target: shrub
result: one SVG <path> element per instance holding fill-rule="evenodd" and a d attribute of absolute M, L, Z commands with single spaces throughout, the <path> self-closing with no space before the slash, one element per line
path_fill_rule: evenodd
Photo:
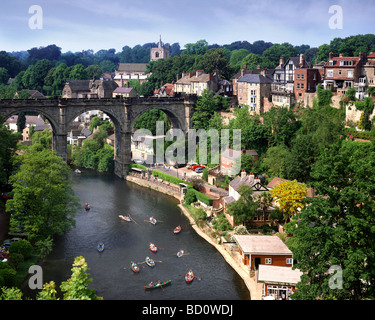
<path fill-rule="evenodd" d="M 11 287 L 16 285 L 16 279 L 17 271 L 12 268 L 8 268 L 10 269 L 4 269 L 0 270 L 0 278 L 3 278 L 4 280 L 4 285 L 8 287 Z"/>
<path fill-rule="evenodd" d="M 9 255 L 8 261 L 7 261 L 9 265 L 13 267 L 13 268 L 17 270 L 19 264 L 23 262 L 24 260 L 24 256 L 22 254 L 18 253 L 13 253 Z"/>
<path fill-rule="evenodd" d="M 25 260 L 26 260 L 31 257 L 33 248 L 30 242 L 24 239 L 22 239 L 18 241 L 11 244 L 11 245 L 9 248 L 9 255 L 16 253 L 21 254 L 22 254 Z"/>
<path fill-rule="evenodd" d="M 191 203 L 195 202 L 197 198 L 196 199 L 196 195 L 193 189 L 191 188 L 189 188 L 186 193 L 184 199 L 186 203 L 190 205 Z"/>

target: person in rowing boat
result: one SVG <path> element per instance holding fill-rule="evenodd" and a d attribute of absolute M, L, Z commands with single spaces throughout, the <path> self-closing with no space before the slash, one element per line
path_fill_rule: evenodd
<path fill-rule="evenodd" d="M 155 284 L 151 281 L 148 285 L 149 286 L 153 286 Z"/>

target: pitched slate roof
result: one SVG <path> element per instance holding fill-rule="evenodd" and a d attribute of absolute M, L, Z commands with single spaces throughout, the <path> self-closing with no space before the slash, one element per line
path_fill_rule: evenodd
<path fill-rule="evenodd" d="M 148 63 L 119 63 L 118 69 L 115 71 L 119 72 L 136 73 L 138 73 L 136 72 L 144 74 L 146 70 L 147 64 Z"/>
<path fill-rule="evenodd" d="M 266 84 L 267 83 L 271 83 L 273 82 L 272 78 L 267 75 L 265 76 L 258 74 L 247 74 L 238 79 L 238 82 L 258 83 Z"/>
<path fill-rule="evenodd" d="M 126 87 L 118 87 L 112 92 L 115 93 L 129 93 L 134 89 L 130 87 L 128 87 L 130 88 Z"/>

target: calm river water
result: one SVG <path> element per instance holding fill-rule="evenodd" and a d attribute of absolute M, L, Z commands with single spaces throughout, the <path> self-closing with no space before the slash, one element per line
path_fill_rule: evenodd
<path fill-rule="evenodd" d="M 96 289 L 96 294 L 108 300 L 240 300 L 249 299 L 249 293 L 243 281 L 238 275 L 225 261 L 219 252 L 197 234 L 191 227 L 188 220 L 180 211 L 174 198 L 158 192 L 144 188 L 111 175 L 86 171 L 73 176 L 75 193 L 80 199 L 83 208 L 77 212 L 76 219 L 76 227 L 56 241 L 54 249 L 43 265 L 43 282 L 54 280 L 58 286 L 70 276 L 74 257 L 83 256 L 88 264 L 90 276 L 93 280 L 90 286 Z M 156 261 L 156 267 L 152 268 L 140 263 L 141 269 L 137 275 L 128 269 L 130 261 L 143 262 L 148 255 Z M 144 291 L 144 285 L 151 281 L 159 281 L 172 280 L 172 284 L 163 290 L 158 289 L 149 291 Z M 195 279 L 190 285 L 186 284 L 183 276 L 190 268 L 202 280 Z M 130 214 L 136 222 L 123 222 L 117 217 L 122 214 Z M 148 250 L 149 241 L 161 248 L 156 254 Z M 151 215 L 163 222 L 154 225 L 145 222 Z M 102 241 L 105 245 L 104 252 L 98 253 L 95 246 Z M 190 254 L 177 259 L 176 253 L 181 249 Z M 180 234 L 174 235 L 173 228 L 180 224 L 183 228 Z M 93 207 L 87 213 L 83 207 L 86 201 Z"/>

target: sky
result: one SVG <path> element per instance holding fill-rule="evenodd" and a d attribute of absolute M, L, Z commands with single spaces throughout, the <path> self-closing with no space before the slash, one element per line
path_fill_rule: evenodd
<path fill-rule="evenodd" d="M 178 42 L 183 49 L 186 43 L 194 43 L 204 38 L 209 44 L 229 44 L 236 41 L 247 41 L 251 43 L 258 40 L 275 43 L 289 42 L 294 45 L 308 44 L 312 47 L 317 47 L 338 37 L 344 38 L 352 35 L 374 33 L 375 29 L 375 0 L 189 0 L 79 0 L 0 0 L 0 51 L 21 51 L 54 44 L 62 48 L 62 52 L 70 51 L 75 52 L 91 49 L 95 51 L 113 48 L 118 52 L 126 45 L 130 47 L 158 41 L 161 34 L 163 42 L 172 44 Z M 38 5 L 38 11 L 33 10 L 32 5 Z"/>

